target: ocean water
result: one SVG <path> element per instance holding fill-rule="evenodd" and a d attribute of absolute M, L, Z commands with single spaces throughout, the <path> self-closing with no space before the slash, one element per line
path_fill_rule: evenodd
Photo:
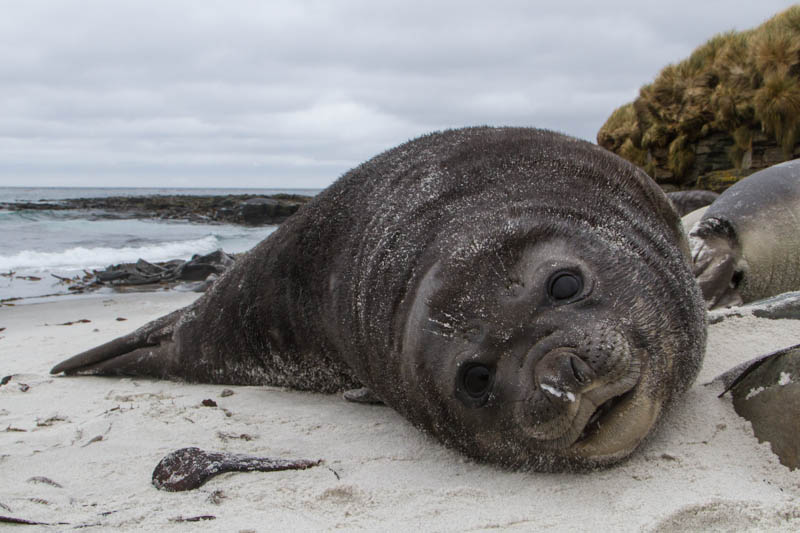
<path fill-rule="evenodd" d="M 128 188 L 52 187 L 0 187 L 0 203 L 9 202 L 49 202 L 72 198 L 96 198 L 116 196 L 186 195 L 193 195 L 197 196 L 210 195 L 220 196 L 231 194 L 255 194 L 259 195 L 294 194 L 313 196 L 319 193 L 322 189 L 278 188 L 267 189 L 227 188 Z"/>
<path fill-rule="evenodd" d="M 275 230 L 275 226 L 253 227 L 219 224 L 203 224 L 165 220 L 129 219 L 98 219 L 88 211 L 0 210 L 0 301 L 15 298 L 24 299 L 13 303 L 30 303 L 52 295 L 70 294 L 68 286 L 52 275 L 71 278 L 92 270 L 124 262 L 134 262 L 141 258 L 151 262 L 190 258 L 194 254 L 204 254 L 220 249 L 232 254 L 247 251 Z M 281 193 L 315 195 L 320 190 L 302 189 L 172 189 L 100 188 L 0 188 L 0 202 L 44 202 L 83 197 L 91 197 L 190 194 L 195 195 L 259 194 L 265 195 Z"/>

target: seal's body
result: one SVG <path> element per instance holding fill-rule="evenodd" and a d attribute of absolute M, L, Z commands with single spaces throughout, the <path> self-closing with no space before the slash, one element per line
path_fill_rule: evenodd
<path fill-rule="evenodd" d="M 543 130 L 472 128 L 429 135 L 401 145 L 353 169 L 299 211 L 224 274 L 199 301 L 133 333 L 56 365 L 52 372 L 139 374 L 220 383 L 277 385 L 327 392 L 364 384 L 381 400 L 445 443 L 479 459 L 510 466 L 549 470 L 607 465 L 626 457 L 649 433 L 670 403 L 692 383 L 699 369 L 705 345 L 705 312 L 688 264 L 688 248 L 678 217 L 659 188 L 643 173 L 619 157 L 588 143 Z"/>
<path fill-rule="evenodd" d="M 800 160 L 794 160 L 759 171 L 736 183 L 711 204 L 689 234 L 696 277 L 709 308 L 746 303 L 782 293 L 800 289 Z"/>

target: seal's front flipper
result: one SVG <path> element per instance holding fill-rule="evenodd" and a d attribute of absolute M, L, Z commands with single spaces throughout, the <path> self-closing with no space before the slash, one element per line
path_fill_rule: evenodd
<path fill-rule="evenodd" d="M 172 339 L 175 328 L 182 314 L 183 309 L 164 316 L 143 326 L 132 333 L 81 353 L 61 362 L 51 369 L 51 374 L 63 373 L 68 374 L 141 375 L 163 378 L 169 377 L 176 358 L 175 344 Z"/>
<path fill-rule="evenodd" d="M 701 291 L 708 309 L 740 305 L 744 302 L 738 289 L 747 269 L 747 263 L 743 260 L 737 234 L 729 222 L 713 218 L 700 220 L 688 235 L 691 248 L 693 274 Z"/>
<path fill-rule="evenodd" d="M 343 393 L 343 398 L 348 401 L 355 403 L 368 404 L 383 404 L 384 402 L 376 396 L 374 394 L 369 388 L 364 387 L 362 388 L 348 390 Z"/>
<path fill-rule="evenodd" d="M 697 241 L 693 250 L 693 273 L 700 288 L 704 299 L 709 309 L 742 304 L 742 299 L 738 290 L 738 286 L 742 278 L 743 272 L 741 263 L 735 251 L 726 240 L 714 237 L 710 237 L 703 241 Z"/>

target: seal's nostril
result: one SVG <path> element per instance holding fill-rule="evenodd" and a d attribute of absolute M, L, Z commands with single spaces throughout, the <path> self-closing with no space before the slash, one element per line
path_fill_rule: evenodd
<path fill-rule="evenodd" d="M 570 368 L 576 382 L 582 386 L 585 386 L 591 383 L 593 379 L 594 373 L 588 365 L 579 357 L 573 354 L 570 354 L 569 359 Z"/>
<path fill-rule="evenodd" d="M 569 348 L 559 348 L 548 353 L 537 363 L 535 370 L 537 382 L 543 390 L 547 390 L 545 386 L 560 393 L 579 393 L 585 390 L 595 380 L 596 374 L 586 362 Z"/>
<path fill-rule="evenodd" d="M 558 381 L 564 384 L 571 391 L 578 392 L 585 388 L 591 381 L 593 377 L 593 373 L 588 365 L 578 356 L 570 351 L 565 351 L 558 354 L 556 368 Z"/>

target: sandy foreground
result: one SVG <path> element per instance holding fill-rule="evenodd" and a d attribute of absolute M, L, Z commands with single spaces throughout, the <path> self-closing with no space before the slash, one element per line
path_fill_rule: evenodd
<path fill-rule="evenodd" d="M 52 531 L 87 530 L 144 531 L 413 530 L 427 531 L 542 530 L 687 531 L 800 530 L 800 471 L 792 472 L 780 464 L 767 445 L 754 439 L 749 422 L 736 416 L 729 398 L 718 399 L 719 385 L 702 385 L 737 363 L 800 341 L 800 321 L 733 317 L 711 327 L 706 360 L 699 379 L 679 407 L 641 451 L 620 466 L 586 474 L 548 474 L 511 472 L 470 461 L 421 433 L 388 407 L 350 404 L 336 396 L 296 392 L 268 387 L 227 387 L 135 379 L 49 376 L 49 368 L 64 358 L 128 332 L 154 318 L 191 302 L 197 294 L 171 292 L 120 295 L 0 308 L 0 368 L 0 376 L 14 375 L 0 390 L 0 515 L 57 525 L 0 527 Z M 325 459 L 323 465 L 304 471 L 222 474 L 194 491 L 170 494 L 151 486 L 151 471 L 165 454 L 187 446 L 285 458 Z M 82 319 L 91 321 L 66 326 L 56 324 Z M 218 407 L 203 407 L 204 399 L 213 399 Z M 215 517 L 204 521 L 180 521 L 202 516 Z M 232 389 L 233 395 L 222 397 L 223 389 Z"/>

